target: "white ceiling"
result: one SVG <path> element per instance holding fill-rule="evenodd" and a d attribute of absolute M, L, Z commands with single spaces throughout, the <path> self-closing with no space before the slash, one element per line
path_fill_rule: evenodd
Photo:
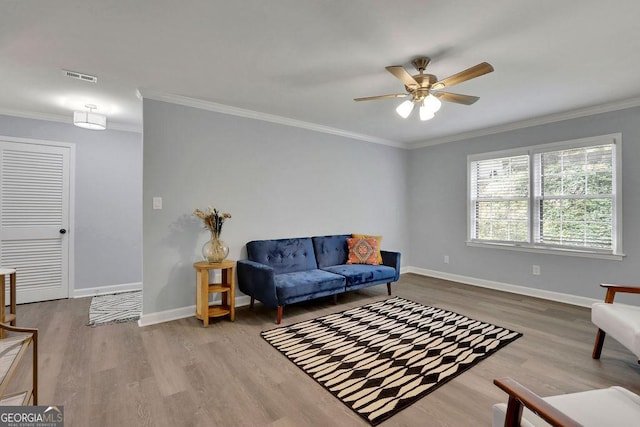
<path fill-rule="evenodd" d="M 452 0 L 446 1 L 322 0 L 183 0 L 85 0 L 3 0 L 0 7 L 0 113 L 12 115 L 71 121 L 72 111 L 88 103 L 96 104 L 113 128 L 136 130 L 142 129 L 142 104 L 135 93 L 177 95 L 277 116 L 397 143 L 414 144 L 554 114 L 607 104 L 640 105 L 640 35 L 640 3 L 636 0 L 534 0 Z M 383 68 L 388 65 L 403 65 L 412 72 L 410 60 L 421 54 L 433 58 L 427 70 L 441 79 L 483 61 L 491 63 L 496 71 L 453 87 L 450 91 L 482 97 L 472 106 L 445 103 L 434 119 L 422 123 L 415 114 L 403 120 L 393 110 L 402 100 L 393 99 L 355 103 L 352 98 L 401 92 L 404 86 Z M 75 80 L 62 75 L 63 68 L 98 76 L 97 85 Z"/>

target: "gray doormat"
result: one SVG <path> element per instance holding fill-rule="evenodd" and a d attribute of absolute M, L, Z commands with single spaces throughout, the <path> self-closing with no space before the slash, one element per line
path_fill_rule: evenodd
<path fill-rule="evenodd" d="M 128 322 L 139 319 L 142 311 L 142 291 L 129 292 L 116 294 L 96 296 L 91 301 L 89 312 L 89 326 L 95 326 L 114 323 Z"/>

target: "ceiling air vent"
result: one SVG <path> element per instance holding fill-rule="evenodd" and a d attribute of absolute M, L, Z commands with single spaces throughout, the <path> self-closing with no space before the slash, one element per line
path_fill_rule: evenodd
<path fill-rule="evenodd" d="M 67 76 L 68 77 L 92 83 L 97 83 L 97 77 L 95 76 L 85 74 L 73 71 L 63 70 L 63 74 Z"/>

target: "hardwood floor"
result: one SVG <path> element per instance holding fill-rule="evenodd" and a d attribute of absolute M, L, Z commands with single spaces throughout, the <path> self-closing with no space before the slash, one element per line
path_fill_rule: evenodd
<path fill-rule="evenodd" d="M 90 298 L 18 305 L 18 324 L 40 329 L 39 356 L 40 404 L 64 405 L 66 426 L 367 426 L 365 422 L 258 336 L 261 331 L 274 328 L 275 311 L 257 303 L 252 312 L 247 306 L 237 309 L 235 322 L 216 318 L 206 330 L 196 317 L 140 328 L 136 322 L 94 327 L 87 326 Z M 491 383 L 495 377 L 511 376 L 543 396 L 620 385 L 640 394 L 640 369 L 633 355 L 612 339 L 607 337 L 600 362 L 590 359 L 596 329 L 590 321 L 590 309 L 577 307 L 405 273 L 392 290 L 393 294 L 425 304 L 439 307 L 522 332 L 524 336 L 388 420 L 381 426 L 487 426 L 491 424 L 491 405 L 506 400 L 506 395 Z M 283 320 L 284 325 L 344 310 L 387 298 L 385 285 L 339 296 L 337 306 L 328 298 L 286 307 Z M 27 385 L 31 376 L 24 374 L 24 381 Z"/>

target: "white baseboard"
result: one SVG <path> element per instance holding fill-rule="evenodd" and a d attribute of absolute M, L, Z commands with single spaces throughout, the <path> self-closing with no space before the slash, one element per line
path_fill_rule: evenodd
<path fill-rule="evenodd" d="M 413 267 L 407 266 L 401 266 L 400 270 L 400 274 L 408 273 L 412 272 Z"/>
<path fill-rule="evenodd" d="M 138 325 L 141 327 L 176 320 L 188 317 L 194 316 L 195 310 L 195 305 L 184 307 L 164 311 L 146 314 L 143 313 L 138 321 Z"/>
<path fill-rule="evenodd" d="M 589 307 L 596 302 L 602 302 L 602 300 L 551 291 L 537 289 L 523 286 L 455 274 L 409 266 L 402 266 L 401 274 L 410 273 L 442 279 L 480 287 L 492 289 L 574 305 L 584 307 Z M 195 305 L 153 313 L 143 314 L 137 323 L 141 327 L 195 316 Z M 118 285 L 96 288 L 78 290 L 74 292 L 74 297 L 88 296 L 129 291 L 142 289 L 142 283 Z M 245 295 L 236 298 L 236 307 L 248 306 L 250 302 L 250 297 Z"/>
<path fill-rule="evenodd" d="M 72 298 L 78 298 L 101 295 L 112 294 L 142 290 L 142 284 L 140 281 L 135 283 L 131 283 L 114 285 L 109 285 L 97 287 L 90 288 L 74 289 L 73 292 Z"/>
<path fill-rule="evenodd" d="M 528 296 L 559 302 L 584 307 L 589 307 L 596 302 L 602 302 L 602 300 L 545 290 L 538 289 L 517 285 L 493 281 L 449 273 L 415 267 L 407 267 L 400 270 L 404 273 L 412 273 L 466 284 Z"/>
<path fill-rule="evenodd" d="M 184 307 L 153 313 L 143 314 L 138 321 L 138 325 L 141 327 L 180 319 L 195 316 L 195 305 Z M 240 307 L 249 305 L 250 301 L 250 297 L 245 295 L 235 298 L 235 307 Z M 143 312 L 144 310 L 144 304 L 143 306 Z"/>

